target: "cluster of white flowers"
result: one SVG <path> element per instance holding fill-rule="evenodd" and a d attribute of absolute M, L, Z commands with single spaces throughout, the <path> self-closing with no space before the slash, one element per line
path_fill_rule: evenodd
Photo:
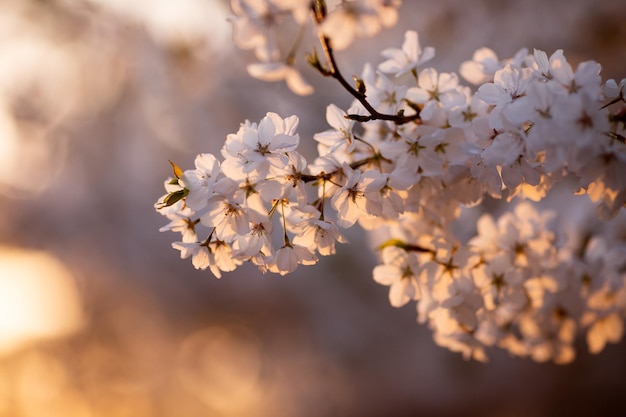
<path fill-rule="evenodd" d="M 293 66 L 294 49 L 283 61 L 276 40 L 278 23 L 288 16 L 303 27 L 311 15 L 327 62 L 313 53 L 308 60 L 322 75 L 336 79 L 355 99 L 347 111 L 332 104 L 327 107 L 326 120 L 330 128 L 314 135 L 319 155 L 310 164 L 298 152 L 297 118 L 268 113 L 258 124 L 245 121 L 236 134 L 228 135 L 221 152 L 223 161 L 208 153 L 197 156 L 194 169 L 183 171 L 173 163 L 175 177 L 166 181 L 166 193 L 155 207 L 171 221 L 161 229 L 180 232 L 181 240 L 172 245 L 199 270 L 209 268 L 217 276 L 250 261 L 262 270 L 284 274 L 318 261 L 317 255 L 334 255 L 336 242 L 347 242 L 338 230 L 358 223 L 378 240 L 381 263 L 373 269 L 373 280 L 389 287 L 389 302 L 397 308 L 415 300 L 419 321 L 430 325 L 437 343 L 478 360 L 486 360 L 486 348 L 496 346 L 538 361 L 570 362 L 575 356 L 574 344 L 577 333 L 585 329 L 590 350 L 596 352 L 621 339 L 626 308 L 626 243 L 622 208 L 626 202 L 626 80 L 601 82 L 600 65 L 588 60 L 574 70 L 560 50 L 549 56 L 544 52 L 521 50 L 511 59 L 502 60 L 486 47 L 475 52 L 473 59 L 462 64 L 460 75 L 470 83 L 479 85 L 475 93 L 453 73 L 442 73 L 425 65 L 434 55 L 434 48 L 422 48 L 416 31 L 407 31 L 402 47 L 382 50 L 383 61 L 376 67 L 368 63 L 353 84 L 346 81 L 337 66 L 332 48 L 345 49 L 356 36 L 369 36 L 396 22 L 398 1 L 373 0 L 344 1 L 328 12 L 324 1 L 286 0 L 233 0 L 235 41 L 241 48 L 253 48 L 260 62 L 249 66 L 250 74 L 271 81 L 284 79 L 295 93 L 308 94 L 313 91 Z M 540 201 L 563 179 L 577 183 L 572 192 L 587 195 L 596 205 L 604 226 L 568 233 L 565 224 L 553 221 L 554 213 L 537 211 L 528 200 Z M 463 207 L 477 205 L 486 197 L 507 200 L 513 209 L 495 221 L 488 213 L 478 219 L 476 237 L 462 240 L 452 232 Z"/>

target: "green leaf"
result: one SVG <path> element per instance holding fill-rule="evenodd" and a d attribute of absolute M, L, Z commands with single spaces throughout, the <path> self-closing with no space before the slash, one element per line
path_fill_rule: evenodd
<path fill-rule="evenodd" d="M 176 203 L 185 197 L 186 197 L 189 191 L 189 190 L 185 188 L 168 194 L 164 199 L 161 207 L 168 207 Z"/>
<path fill-rule="evenodd" d="M 385 242 L 379 246 L 378 246 L 377 250 L 382 250 L 386 248 L 387 247 L 394 246 L 402 248 L 407 244 L 405 242 L 399 239 L 390 239 Z"/>
<path fill-rule="evenodd" d="M 409 244 L 399 239 L 390 239 L 378 246 L 377 250 L 382 250 L 387 247 L 394 246 L 404 250 L 408 252 L 434 253 L 434 250 L 422 247 L 418 245 Z"/>
<path fill-rule="evenodd" d="M 174 176 L 178 179 L 180 179 L 182 177 L 183 173 L 182 169 L 175 164 L 175 163 L 170 160 L 167 161 L 172 165 Z"/>

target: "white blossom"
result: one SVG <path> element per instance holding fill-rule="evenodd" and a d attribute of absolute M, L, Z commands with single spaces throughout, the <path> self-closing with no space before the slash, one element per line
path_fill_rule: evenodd
<path fill-rule="evenodd" d="M 388 0 L 345 0 L 338 4 L 335 8 L 331 10 L 322 23 L 321 28 L 322 33 L 331 40 L 331 46 L 337 50 L 341 50 L 345 49 L 354 41 L 355 37 L 371 37 L 380 31 L 381 27 L 393 25 L 397 17 L 395 13 L 395 5 L 391 4 Z"/>
<path fill-rule="evenodd" d="M 383 264 L 375 267 L 373 271 L 373 278 L 377 283 L 391 287 L 389 288 L 389 300 L 392 306 L 397 307 L 401 307 L 411 300 L 419 300 L 420 292 L 419 277 L 421 270 L 416 257 L 397 247 L 391 246 L 385 248 L 382 253 Z"/>
<path fill-rule="evenodd" d="M 434 56 L 434 48 L 422 48 L 416 31 L 406 31 L 402 47 L 382 50 L 382 64 L 367 63 L 353 85 L 342 74 L 333 51 L 347 48 L 357 37 L 371 36 L 396 22 L 399 0 L 344 0 L 325 14 L 307 0 L 232 0 L 234 41 L 240 48 L 254 50 L 258 62 L 247 65 L 249 75 L 268 82 L 284 81 L 295 94 L 307 95 L 314 91 L 293 64 L 304 42 L 298 36 L 286 55 L 277 41 L 281 24 L 286 20 L 302 29 L 311 18 L 320 37 L 326 61 L 314 54 L 308 58 L 318 71 L 339 81 L 352 97 L 347 111 L 328 103 L 325 114 L 329 128 L 312 135 L 318 151 L 309 164 L 299 150 L 298 117 L 268 112 L 258 123 L 246 121 L 226 139 L 219 158 L 207 153 L 196 156 L 194 169 L 183 171 L 173 164 L 175 177 L 165 181 L 165 193 L 154 206 L 169 222 L 159 229 L 179 234 L 172 246 L 197 269 L 209 270 L 217 277 L 249 261 L 262 271 L 284 275 L 336 252 L 336 244 L 348 242 L 341 231 L 358 223 L 368 234 L 380 260 L 371 273 L 375 282 L 388 287 L 389 303 L 396 308 L 414 302 L 419 322 L 429 325 L 436 343 L 474 360 L 487 361 L 488 349 L 497 348 L 541 362 L 568 363 L 575 358 L 574 340 L 583 333 L 593 354 L 622 339 L 626 309 L 626 245 L 625 240 L 626 170 L 626 79 L 602 82 L 599 64 L 589 60 L 573 68 L 562 51 L 520 50 L 511 58 L 500 59 L 490 48 L 480 48 L 461 66 L 460 75 L 477 88 L 462 86 L 457 74 L 422 66 Z M 562 193 L 578 187 L 572 205 Z"/>
<path fill-rule="evenodd" d="M 417 72 L 418 67 L 433 58 L 435 54 L 435 50 L 431 47 L 426 47 L 423 51 L 419 42 L 419 37 L 417 31 L 405 31 L 404 42 L 401 49 L 391 48 L 383 50 L 381 53 L 387 60 L 378 65 L 378 69 L 383 72 L 393 74 L 397 77 L 401 76 L 406 73 L 413 71 Z"/>
<path fill-rule="evenodd" d="M 314 90 L 310 83 L 307 82 L 299 71 L 292 66 L 283 62 L 260 62 L 247 65 L 247 70 L 249 75 L 260 80 L 273 82 L 278 81 L 285 81 L 290 90 L 296 94 L 303 96 L 311 95 L 314 91 Z"/>

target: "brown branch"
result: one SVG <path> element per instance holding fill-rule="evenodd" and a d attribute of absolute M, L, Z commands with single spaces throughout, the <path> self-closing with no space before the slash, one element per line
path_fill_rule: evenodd
<path fill-rule="evenodd" d="M 348 118 L 362 122 L 373 120 L 383 120 L 392 121 L 397 124 L 403 124 L 414 121 L 420 120 L 420 114 L 419 109 L 416 109 L 416 114 L 408 116 L 401 114 L 393 115 L 380 113 L 368 102 L 365 94 L 359 91 L 352 86 L 339 71 L 333 51 L 330 45 L 330 39 L 320 33 L 319 37 L 330 68 L 322 74 L 326 76 L 330 76 L 336 79 L 351 95 L 357 99 L 370 114 L 370 116 L 352 115 L 348 115 Z"/>
<path fill-rule="evenodd" d="M 420 110 L 415 108 L 416 114 L 408 116 L 401 114 L 392 115 L 378 112 L 367 100 L 363 85 L 358 90 L 352 86 L 339 71 L 335 57 L 330 43 L 330 39 L 318 30 L 320 42 L 330 68 L 323 68 L 317 59 L 316 55 L 309 61 L 314 67 L 318 69 L 323 76 L 329 76 L 337 80 L 353 97 L 357 99 L 370 114 L 369 116 L 353 115 L 348 115 L 348 118 L 356 121 L 363 122 L 374 120 L 383 120 L 392 121 L 397 124 L 402 124 L 420 120 Z M 313 17 L 319 26 L 326 16 L 325 2 L 322 0 L 316 0 L 312 5 Z"/>

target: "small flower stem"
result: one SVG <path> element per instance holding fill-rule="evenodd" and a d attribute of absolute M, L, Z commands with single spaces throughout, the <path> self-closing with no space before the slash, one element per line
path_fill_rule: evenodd
<path fill-rule="evenodd" d="M 287 232 L 286 219 L 285 217 L 284 200 L 280 200 L 283 226 L 284 244 L 284 246 L 288 246 L 290 247 L 292 246 L 289 239 Z"/>
<path fill-rule="evenodd" d="M 205 243 L 207 246 L 208 248 L 208 245 L 210 242 L 216 230 L 216 227 L 213 227 L 209 235 L 205 241 Z"/>
<path fill-rule="evenodd" d="M 329 173 L 324 172 L 318 175 L 314 175 L 302 174 L 301 178 L 304 183 L 308 183 L 320 180 L 325 182 L 326 181 L 333 183 L 330 179 L 342 170 L 339 168 Z M 392 161 L 384 157 L 379 153 L 375 153 L 374 155 L 354 162 L 350 163 L 350 168 L 355 169 L 372 162 L 381 160 L 387 162 L 391 163 Z"/>
<path fill-rule="evenodd" d="M 626 144 L 626 137 L 615 132 L 605 132 L 603 133 L 611 139 L 611 140 L 615 140 L 619 142 L 624 143 Z"/>
<path fill-rule="evenodd" d="M 326 180 L 322 179 L 322 193 L 320 207 L 320 215 L 319 220 L 324 221 L 324 210 L 326 194 Z"/>
<path fill-rule="evenodd" d="M 294 44 L 288 54 L 286 60 L 286 64 L 290 66 L 294 64 L 296 54 L 302 42 L 305 30 L 308 25 L 304 25 L 306 26 L 301 26 L 297 37 L 294 43 Z"/>

